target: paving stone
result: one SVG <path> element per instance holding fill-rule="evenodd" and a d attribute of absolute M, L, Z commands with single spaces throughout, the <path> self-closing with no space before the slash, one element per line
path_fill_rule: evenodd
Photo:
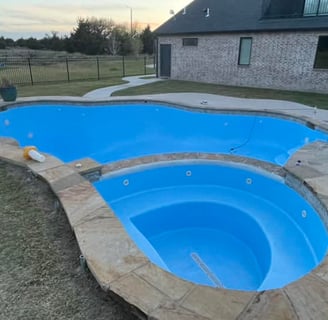
<path fill-rule="evenodd" d="M 214 320 L 220 319 L 221 320 L 235 320 L 237 317 L 244 309 L 253 297 L 255 292 L 234 291 L 234 290 L 217 289 L 203 286 L 197 286 L 183 301 L 181 306 L 196 313 Z"/>
<path fill-rule="evenodd" d="M 328 231 L 328 214 L 327 210 L 328 206 L 328 196 L 326 196 L 318 195 L 317 198 L 318 199 L 320 200 L 320 203 L 323 209 L 324 210 L 318 210 L 318 208 L 315 208 L 317 211 L 325 226 Z"/>
<path fill-rule="evenodd" d="M 252 302 L 243 312 L 238 318 L 244 320 L 263 320 L 261 319 L 270 320 L 286 319 L 291 320 L 297 320 L 298 318 L 290 302 L 284 293 L 280 290 L 274 290 L 258 293 Z"/>
<path fill-rule="evenodd" d="M 49 168 L 47 168 L 39 172 L 40 175 L 50 183 L 54 183 L 54 182 L 71 175 L 77 172 L 74 171 L 74 170 L 67 166 L 63 164 L 61 164 L 61 165 Z"/>
<path fill-rule="evenodd" d="M 24 160 L 23 156 L 22 149 L 14 145 L 8 144 L 1 144 L 0 147 L 0 159 L 8 162 L 9 163 L 14 164 L 20 166 L 26 167 L 26 160 Z"/>
<path fill-rule="evenodd" d="M 56 193 L 65 211 L 71 226 L 74 230 L 74 227 L 82 222 L 93 212 L 97 209 L 107 206 L 103 199 L 95 189 L 87 180 L 81 183 L 65 189 L 62 189 Z"/>
<path fill-rule="evenodd" d="M 131 271 L 145 264 L 149 261 L 136 246 L 124 229 L 120 222 L 115 218 L 95 218 L 75 227 L 75 234 L 79 244 L 82 253 L 85 257 L 89 268 L 103 289 L 108 289 L 111 283 Z"/>
<path fill-rule="evenodd" d="M 315 193 L 324 196 L 328 196 L 328 175 L 322 175 L 322 176 L 314 178 L 305 179 L 305 181 L 311 188 Z"/>
<path fill-rule="evenodd" d="M 157 309 L 150 313 L 149 318 L 149 320 L 210 320 L 210 318 L 199 315 L 174 304 L 171 304 L 171 306 L 168 302 L 166 305 L 162 305 L 157 308 Z"/>
<path fill-rule="evenodd" d="M 63 162 L 57 158 L 50 155 L 45 155 L 45 161 L 41 163 L 33 160 L 25 160 L 27 164 L 30 169 L 37 173 L 39 173 L 46 170 L 58 167 L 63 165 Z"/>
<path fill-rule="evenodd" d="M 313 272 L 315 274 L 327 282 L 327 289 L 328 287 L 328 257 L 327 254 L 324 260 Z"/>
<path fill-rule="evenodd" d="M 112 209 L 110 209 L 104 202 L 103 204 L 99 204 L 99 207 L 92 211 L 86 212 L 80 220 L 75 226 L 75 228 L 80 225 L 84 223 L 95 219 L 99 219 L 116 218 L 114 213 Z"/>
<path fill-rule="evenodd" d="M 151 263 L 149 263 L 134 271 L 137 275 L 144 279 L 155 287 L 169 296 L 174 300 L 178 300 L 182 298 L 187 292 L 191 290 L 194 286 L 192 283 L 188 282 L 176 277 Z"/>
<path fill-rule="evenodd" d="M 302 180 L 310 178 L 314 178 L 319 177 L 323 175 L 328 174 L 328 164 L 326 160 L 328 157 L 328 144 L 323 142 L 315 142 L 304 147 L 296 152 L 288 161 L 285 166 L 286 169 Z"/>
<path fill-rule="evenodd" d="M 76 171 L 66 165 L 62 165 L 58 166 L 41 171 L 39 173 L 43 178 L 47 180 L 50 186 L 54 192 L 59 191 L 68 187 L 81 183 L 85 181 L 85 179 L 79 175 Z"/>
<path fill-rule="evenodd" d="M 188 153 L 184 152 L 185 153 L 177 153 L 163 154 L 150 156 L 140 157 L 141 158 L 123 160 L 108 164 L 104 166 L 102 170 L 103 174 L 118 170 L 136 166 L 141 165 L 153 163 L 170 161 L 179 160 L 205 160 L 221 162 L 231 162 L 245 164 L 250 166 L 259 167 L 272 173 L 282 176 L 284 176 L 284 170 L 280 166 L 269 163 L 266 162 L 239 156 L 207 153 L 202 153 L 192 152 Z"/>
<path fill-rule="evenodd" d="M 304 163 L 301 165 L 296 164 L 298 163 L 294 163 L 290 161 L 283 167 L 288 171 L 298 178 L 302 180 L 309 178 L 312 178 L 319 177 L 323 174 L 320 171 Z"/>
<path fill-rule="evenodd" d="M 85 158 L 83 159 L 77 160 L 67 164 L 69 166 L 78 172 L 83 175 L 95 171 L 101 171 L 102 165 L 98 162 L 90 158 Z"/>
<path fill-rule="evenodd" d="M 293 283 L 287 286 L 284 290 L 287 294 L 300 320 L 327 320 L 328 316 L 328 290 L 327 283 L 319 278 L 313 275 L 308 275 L 300 280 Z"/>
<path fill-rule="evenodd" d="M 1 149 L 1 145 L 5 144 L 12 145 L 18 147 L 19 145 L 18 141 L 13 138 L 7 137 L 0 137 L 0 147 Z"/>
<path fill-rule="evenodd" d="M 167 296 L 140 277 L 133 273 L 130 273 L 125 276 L 115 281 L 110 284 L 110 289 L 131 304 L 135 306 L 148 315 L 160 305 L 169 300 Z"/>

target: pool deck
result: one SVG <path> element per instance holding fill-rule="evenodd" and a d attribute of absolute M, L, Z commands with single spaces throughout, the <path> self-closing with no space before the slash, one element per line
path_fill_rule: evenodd
<path fill-rule="evenodd" d="M 98 174 L 152 162 L 189 159 L 204 159 L 214 161 L 233 161 L 256 167 L 260 167 L 283 177 L 288 185 L 292 186 L 312 203 L 328 227 L 327 209 L 328 205 L 328 143 L 318 142 L 307 145 L 294 154 L 283 168 L 263 162 L 240 157 L 216 154 L 186 153 L 154 156 L 122 161 L 102 167 L 91 159 L 82 159 L 70 164 L 66 164 L 51 155 L 46 155 L 46 161 L 42 163 L 24 160 L 22 156 L 22 150 L 14 140 L 2 138 L 0 142 L 0 159 L 19 166 L 23 166 L 48 183 L 65 211 L 82 253 L 86 259 L 88 267 L 102 288 L 118 295 L 131 305 L 131 310 L 142 319 L 175 320 L 226 320 L 283 319 L 326 320 L 328 313 L 328 257 L 315 269 L 303 278 L 280 289 L 258 292 L 235 291 L 198 285 L 182 280 L 152 264 L 139 250 L 127 234 L 115 215 L 92 185 L 83 175 Z M 321 110 L 295 103 L 283 101 L 242 99 L 203 94 L 184 93 L 147 96 L 110 98 L 105 101 L 147 101 L 166 102 L 187 107 L 201 109 L 205 112 L 217 111 L 228 112 L 248 112 L 278 114 L 288 117 L 296 117 L 311 127 L 328 130 L 328 111 Z M 56 97 L 19 99 L 15 104 L 43 101 L 90 102 L 88 98 Z M 104 98 L 93 98 L 92 101 L 105 102 Z M 8 105 L 0 101 L 0 109 Z"/>

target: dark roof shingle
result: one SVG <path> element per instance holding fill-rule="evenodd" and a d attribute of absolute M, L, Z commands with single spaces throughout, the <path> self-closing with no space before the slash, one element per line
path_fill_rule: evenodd
<path fill-rule="evenodd" d="M 289 0 L 288 6 L 281 0 L 243 0 L 195 0 L 188 5 L 185 9 L 185 15 L 182 10 L 154 31 L 159 35 L 184 34 L 214 33 L 231 32 L 245 32 L 268 31 L 291 30 L 328 30 L 328 16 L 306 17 L 302 17 L 303 4 L 303 0 Z M 205 11 L 209 7 L 209 15 L 207 18 Z"/>

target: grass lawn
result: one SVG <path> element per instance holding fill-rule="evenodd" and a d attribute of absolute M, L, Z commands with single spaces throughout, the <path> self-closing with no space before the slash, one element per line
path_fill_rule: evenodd
<path fill-rule="evenodd" d="M 324 109 L 328 109 L 328 94 L 324 94 L 305 92 L 298 92 L 278 90 L 243 87 L 236 87 L 186 81 L 168 80 L 157 82 L 141 86 L 130 88 L 113 93 L 114 96 L 149 95 L 151 94 L 189 92 L 194 92 L 214 94 L 228 96 L 244 98 L 272 99 L 292 101 Z M 88 92 L 99 88 L 126 83 L 119 77 L 105 80 L 91 81 L 73 81 L 69 83 L 65 82 L 59 83 L 48 83 L 31 86 L 18 86 L 18 97 L 43 96 L 54 96 L 58 95 L 63 96 L 82 96 Z"/>
<path fill-rule="evenodd" d="M 1 231 L 0 254 L 0 292 L 1 298 L 0 319 L 7 320 L 43 320 L 47 319 L 66 320 L 136 320 L 131 314 L 102 290 L 90 274 L 82 272 L 79 266 L 79 249 L 64 212 L 60 209 L 55 209 L 55 198 L 46 184 L 38 180 L 23 169 L 6 164 L 0 161 L 0 219 Z"/>
<path fill-rule="evenodd" d="M 82 96 L 86 93 L 93 90 L 100 88 L 121 84 L 126 83 L 120 78 L 111 78 L 111 79 L 95 81 L 64 82 L 60 83 L 51 83 L 39 84 L 31 86 L 31 85 L 26 86 L 26 85 L 17 87 L 18 97 L 44 96 L 55 96 L 59 95 L 66 96 Z"/>
<path fill-rule="evenodd" d="M 184 81 L 166 80 L 142 86 L 134 87 L 113 93 L 114 96 L 145 95 L 163 93 L 195 92 L 214 94 L 228 96 L 244 98 L 272 99 L 293 101 L 311 106 L 316 106 L 319 108 L 328 109 L 328 94 L 323 94 L 303 92 L 298 92 L 278 90 L 264 89 L 244 87 L 223 86 L 221 85 Z"/>
<path fill-rule="evenodd" d="M 117 78 L 127 76 L 153 74 L 155 71 L 152 63 L 154 58 L 143 56 L 128 56 L 124 57 L 120 56 L 115 57 L 109 56 L 102 56 L 60 57 L 55 52 L 52 58 L 46 55 L 43 58 L 42 53 L 38 52 L 39 57 L 34 57 L 30 58 L 18 56 L 5 56 L 1 57 L 1 49 L 0 51 L 0 78 L 7 78 L 16 85 L 28 85 L 32 82 L 35 84 L 50 82 L 55 83 L 71 81 L 96 80 L 102 80 L 112 78 Z"/>

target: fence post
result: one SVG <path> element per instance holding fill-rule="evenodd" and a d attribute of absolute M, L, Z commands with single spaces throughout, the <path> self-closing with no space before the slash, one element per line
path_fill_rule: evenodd
<path fill-rule="evenodd" d="M 126 57 L 122 56 L 123 69 L 123 73 L 122 76 L 125 77 L 125 58 Z"/>
<path fill-rule="evenodd" d="M 69 62 L 67 56 L 66 59 L 66 63 L 67 77 L 67 81 L 70 82 L 70 78 L 69 67 Z"/>
<path fill-rule="evenodd" d="M 144 56 L 144 74 L 147 75 L 147 58 L 148 57 Z"/>
<path fill-rule="evenodd" d="M 31 63 L 30 58 L 27 58 L 28 60 L 29 71 L 30 75 L 31 85 L 34 85 L 33 77 Z"/>
<path fill-rule="evenodd" d="M 100 73 L 99 62 L 99 58 L 97 55 L 96 59 L 97 65 L 97 79 L 100 80 Z"/>

